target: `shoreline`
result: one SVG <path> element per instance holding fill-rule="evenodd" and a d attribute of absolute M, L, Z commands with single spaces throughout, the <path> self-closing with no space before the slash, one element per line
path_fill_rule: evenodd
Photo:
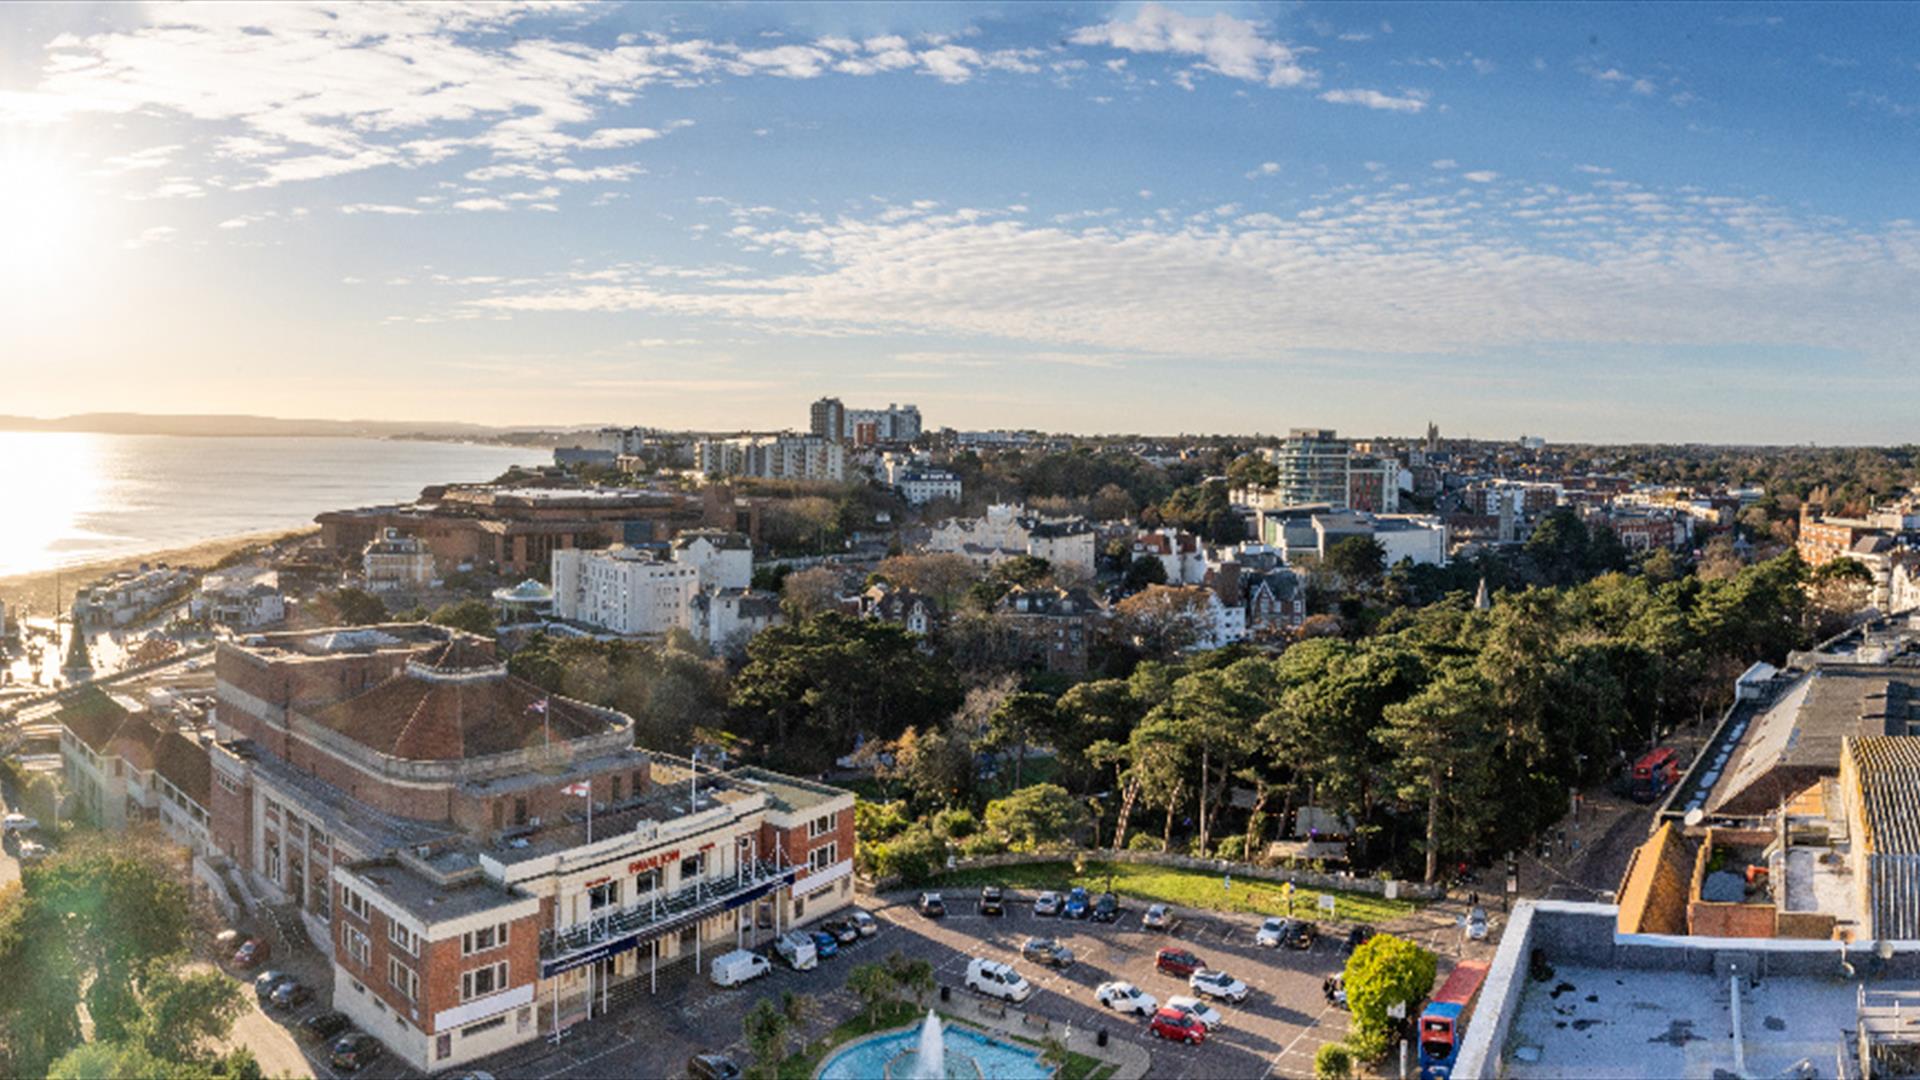
<path fill-rule="evenodd" d="M 136 569 L 140 563 L 162 563 L 205 570 L 237 551 L 318 532 L 317 527 L 309 526 L 281 528 L 217 537 L 175 546 L 91 560 L 67 566 L 0 577 L 0 601 L 5 603 L 9 620 L 15 618 L 24 606 L 32 617 L 47 617 L 54 609 L 56 583 L 63 601 L 70 604 L 74 589 L 120 570 Z"/>

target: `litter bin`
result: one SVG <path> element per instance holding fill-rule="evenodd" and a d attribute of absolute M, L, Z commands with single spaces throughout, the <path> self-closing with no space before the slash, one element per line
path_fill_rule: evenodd
<path fill-rule="evenodd" d="M 1096 1034 L 1095 1042 L 1096 1046 L 1104 1048 L 1108 1045 L 1109 1035 L 1107 1029 L 1099 1029 Z"/>
<path fill-rule="evenodd" d="M 939 990 L 939 998 L 941 1002 L 945 1003 L 950 1001 L 951 997 L 951 987 L 942 985 Z"/>

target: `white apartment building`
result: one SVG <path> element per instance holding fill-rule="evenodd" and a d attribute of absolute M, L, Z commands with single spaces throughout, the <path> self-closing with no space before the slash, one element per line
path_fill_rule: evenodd
<path fill-rule="evenodd" d="M 1019 507 L 1009 504 L 990 505 L 984 518 L 950 519 L 932 527 L 926 549 L 935 553 L 961 554 L 986 567 L 1023 555 L 1045 559 L 1053 565 L 1079 568 L 1089 574 L 1095 571 L 1096 539 L 1092 526 L 1081 520 L 1044 520 L 1036 516 L 1022 514 Z"/>
<path fill-rule="evenodd" d="M 431 587 L 435 577 L 433 555 L 423 540 L 388 527 L 382 535 L 369 543 L 362 552 L 362 568 L 368 591 L 376 593 L 421 591 Z"/>
<path fill-rule="evenodd" d="M 697 570 L 701 589 L 744 589 L 750 587 L 753 573 L 753 555 L 750 541 L 741 533 L 701 529 L 681 532 L 672 542 L 672 557 L 676 562 L 692 566 Z"/>
<path fill-rule="evenodd" d="M 846 450 L 839 441 L 814 436 L 781 435 L 704 441 L 695 445 L 695 469 L 704 476 L 747 476 L 760 478 L 838 482 L 844 480 L 846 471 Z"/>
<path fill-rule="evenodd" d="M 604 550 L 559 549 L 552 553 L 552 581 L 555 615 L 562 619 L 584 623 L 624 635 L 660 636 L 675 628 L 689 628 L 689 604 L 701 590 L 699 566 L 668 560 L 644 550 L 618 547 Z"/>

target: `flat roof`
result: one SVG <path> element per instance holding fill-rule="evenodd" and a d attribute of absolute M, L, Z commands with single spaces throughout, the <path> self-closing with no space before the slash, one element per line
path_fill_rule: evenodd
<path fill-rule="evenodd" d="M 820 807 L 850 794 L 848 790 L 823 783 L 801 779 L 753 766 L 734 769 L 729 775 L 760 786 L 766 790 L 773 808 L 783 813 L 799 813 Z"/>
<path fill-rule="evenodd" d="M 427 876 L 395 859 L 383 858 L 348 865 L 343 868 L 376 888 L 380 897 L 427 924 L 448 921 L 507 906 L 535 902 L 531 897 L 512 891 L 480 874 L 444 883 Z M 469 868 L 453 865 L 462 858 L 474 869 L 478 869 L 477 859 L 469 852 L 452 851 L 436 858 L 451 871 Z"/>

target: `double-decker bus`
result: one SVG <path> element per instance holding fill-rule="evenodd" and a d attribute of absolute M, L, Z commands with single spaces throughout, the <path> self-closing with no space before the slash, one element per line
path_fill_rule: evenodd
<path fill-rule="evenodd" d="M 1629 782 L 1629 794 L 1634 801 L 1642 803 L 1656 802 L 1678 779 L 1680 770 L 1677 754 L 1673 748 L 1656 748 L 1645 755 L 1632 765 Z"/>
<path fill-rule="evenodd" d="M 1419 1023 L 1419 1049 L 1422 1080 L 1446 1080 L 1456 1062 L 1464 1033 L 1467 1013 L 1488 972 L 1488 964 L 1476 961 L 1465 961 L 1456 966 L 1422 1012 Z"/>

